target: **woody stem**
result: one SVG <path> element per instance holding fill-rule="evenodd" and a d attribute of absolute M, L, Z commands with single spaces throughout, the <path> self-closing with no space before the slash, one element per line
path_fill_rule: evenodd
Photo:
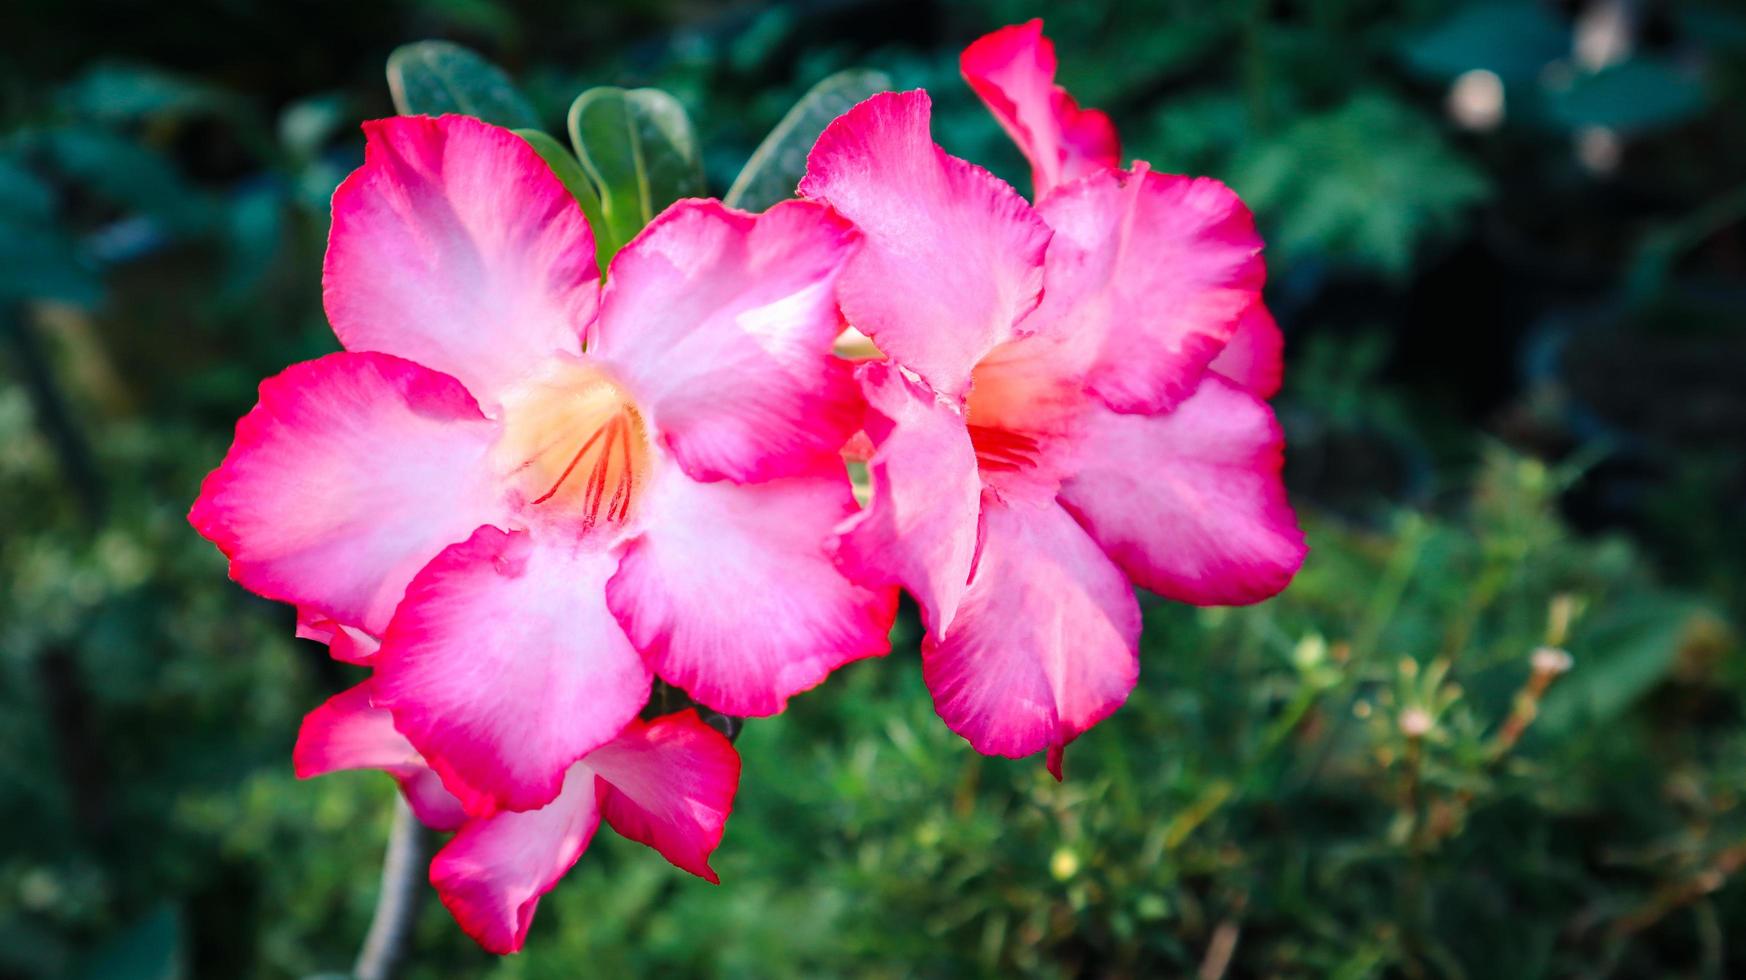
<path fill-rule="evenodd" d="M 407 953 L 411 934 L 425 889 L 426 869 L 433 845 L 433 835 L 420 823 L 403 797 L 396 792 L 393 820 L 385 854 L 378 899 L 370 926 L 353 968 L 356 980 L 389 980 L 397 971 Z"/>

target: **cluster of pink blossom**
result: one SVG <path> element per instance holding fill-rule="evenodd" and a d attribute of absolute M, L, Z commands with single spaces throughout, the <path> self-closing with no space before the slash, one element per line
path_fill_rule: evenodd
<path fill-rule="evenodd" d="M 465 117 L 400 117 L 366 124 L 366 162 L 335 192 L 324 305 L 343 350 L 269 378 L 189 515 L 247 589 L 297 606 L 299 629 L 369 675 L 307 716 L 294 755 L 299 776 L 366 767 L 391 773 L 422 822 L 455 835 L 431 862 L 431 881 L 466 931 L 494 952 L 520 948 L 539 898 L 578 860 L 601 820 L 703 878 L 732 808 L 741 764 L 729 741 L 691 710 L 643 720 L 655 677 L 728 716 L 770 716 L 846 662 L 885 653 L 899 586 L 916 598 L 927 628 L 921 664 L 940 717 L 981 752 L 1016 757 L 1043 752 L 1058 779 L 1064 746 L 1116 709 L 1137 681 L 1140 613 L 1132 585 L 1195 604 L 1253 603 L 1282 589 L 1306 553 L 1280 479 L 1282 435 L 1266 402 L 1280 382 L 1281 337 L 1261 302 L 1261 242 L 1241 201 L 1219 182 L 1120 168 L 1114 127 L 1054 85 L 1054 51 L 1036 22 L 991 33 L 963 52 L 963 74 L 1032 162 L 1035 201 L 932 142 L 926 93 L 881 93 L 836 119 L 815 145 L 797 199 L 751 215 L 706 199 L 675 202 L 614 257 L 603 283 L 584 214 L 542 159 L 515 134 Z M 846 326 L 861 331 L 877 350 L 858 364 L 832 353 Z M 858 508 L 844 460 L 865 461 L 872 498 Z"/>

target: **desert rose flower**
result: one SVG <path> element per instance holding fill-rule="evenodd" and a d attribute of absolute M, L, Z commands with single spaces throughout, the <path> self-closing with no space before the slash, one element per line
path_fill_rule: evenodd
<path fill-rule="evenodd" d="M 542 808 L 570 789 L 566 773 L 633 723 L 657 675 L 728 715 L 771 715 L 844 662 L 884 652 L 894 596 L 851 584 L 824 548 L 832 527 L 856 509 L 836 450 L 861 421 L 861 403 L 848 369 L 829 354 L 840 325 L 832 287 L 859 236 L 847 222 L 818 203 L 791 201 L 756 216 L 697 199 L 674 203 L 616 256 L 601 286 L 592 235 L 580 209 L 531 147 L 510 132 L 467 117 L 400 117 L 366 124 L 366 162 L 337 189 L 324 276 L 325 309 L 345 351 L 295 366 L 265 382 L 226 459 L 207 479 L 189 519 L 230 557 L 232 577 L 254 592 L 297 605 L 301 632 L 334 643 L 337 656 L 372 663 L 371 696 L 469 814 Z"/>
<path fill-rule="evenodd" d="M 388 710 L 373 706 L 368 681 L 332 698 L 305 717 L 294 752 L 297 776 L 305 778 L 348 769 L 379 769 L 395 777 L 420 821 L 434 829 L 458 832 L 433 858 L 429 876 L 441 899 L 467 933 L 492 953 L 509 953 L 521 949 L 539 900 L 581 857 L 602 819 L 621 835 L 653 847 L 677 867 L 716 882 L 707 860 L 720 841 L 738 783 L 740 762 L 730 743 L 689 709 L 649 721 L 635 720 L 613 739 L 567 767 L 559 796 L 537 810 L 470 816 L 395 726 Z"/>
<path fill-rule="evenodd" d="M 838 279 L 843 313 L 887 355 L 858 369 L 870 407 L 872 505 L 846 522 L 837 547 L 840 560 L 857 569 L 877 569 L 915 595 L 929 630 L 922 648 L 924 675 L 942 719 L 981 752 L 1016 757 L 1043 751 L 1058 778 L 1063 746 L 1120 706 L 1137 680 L 1140 613 L 1130 583 L 1198 605 L 1254 602 L 1280 591 L 1300 565 L 1306 549 L 1280 480 L 1282 434 L 1264 400 L 1209 368 L 1247 318 L 1256 317 L 1263 271 L 1253 220 L 1233 193 L 1217 182 L 1107 167 L 1102 149 L 1081 166 L 1058 144 L 1089 128 L 1081 115 L 1044 127 L 1043 109 L 1081 111 L 1056 96 L 1046 72 L 1006 98 L 1014 128 L 1047 192 L 1035 208 L 993 175 L 939 149 L 929 134 L 930 102 L 922 91 L 876 95 L 833 122 L 813 149 L 801 193 L 829 203 L 857 224 L 867 241 Z M 1032 52 L 1033 76 L 1053 64 Z"/>

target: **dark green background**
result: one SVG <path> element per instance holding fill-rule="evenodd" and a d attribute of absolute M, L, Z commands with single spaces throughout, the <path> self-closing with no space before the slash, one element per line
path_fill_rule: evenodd
<path fill-rule="evenodd" d="M 1097 1 L 1050 12 L 1066 85 L 1116 118 L 1132 156 L 1230 181 L 1254 207 L 1270 243 L 1269 298 L 1288 335 L 1289 479 L 1315 550 L 1286 595 L 1251 610 L 1197 610 L 1148 600 L 1142 684 L 1123 711 L 1072 746 L 1060 786 L 1035 762 L 980 759 L 932 718 L 906 610 L 890 659 L 858 664 L 739 738 L 746 774 L 712 888 L 608 833 L 542 907 L 524 955 L 498 962 L 475 949 L 433 901 L 420 919 L 408 975 L 1067 976 L 1721 977 L 1746 974 L 1745 685 L 1737 637 L 1746 583 L 1746 17 L 1726 3 L 1631 2 L 1633 55 L 1597 72 L 1570 58 L 1581 3 Z M 1023 163 L 956 77 L 956 51 L 982 32 L 1042 11 L 1019 2 L 575 3 L 166 0 L 9 4 L 0 15 L 0 950 L 0 977 L 295 977 L 348 969 L 371 911 L 393 785 L 374 773 L 295 782 L 288 757 L 300 714 L 354 678 L 291 633 L 291 611 L 246 596 L 182 517 L 262 377 L 335 348 L 318 301 L 328 193 L 361 156 L 360 120 L 391 113 L 381 66 L 395 45 L 431 36 L 466 42 L 511 71 L 555 134 L 573 95 L 590 84 L 658 84 L 681 98 L 697 121 L 715 194 L 801 91 L 834 69 L 863 64 L 934 92 L 938 139 L 1022 183 Z M 1555 610 L 1569 610 L 1573 671 L 1553 684 L 1519 743 L 1499 741 Z M 1451 79 L 1474 68 L 1494 72 L 1507 92 L 1503 125 L 1482 134 L 1455 128 L 1443 109 Z M 1594 169 L 1575 150 L 1600 139 L 1619 149 L 1615 167 Z M 1403 734 L 1399 716 L 1417 708 L 1434 721 L 1421 741 Z"/>

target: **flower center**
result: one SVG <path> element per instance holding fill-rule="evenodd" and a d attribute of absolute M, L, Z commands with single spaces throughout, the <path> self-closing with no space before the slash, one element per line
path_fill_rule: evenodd
<path fill-rule="evenodd" d="M 967 425 L 968 433 L 980 468 L 984 471 L 1016 471 L 1036 464 L 1039 449 L 1038 440 L 1023 433 L 972 422 Z"/>
<path fill-rule="evenodd" d="M 967 429 L 980 467 L 984 472 L 1009 472 L 1028 469 L 1036 464 L 1041 451 L 1040 433 L 1033 431 L 1039 396 L 1044 394 L 1026 373 L 1001 360 L 998 351 L 974 369 L 966 406 Z"/>
<path fill-rule="evenodd" d="M 503 401 L 503 433 L 495 450 L 498 462 L 509 475 L 524 508 L 540 516 L 579 521 L 585 530 L 604 523 L 622 523 L 629 515 L 638 489 L 645 483 L 649 469 L 648 441 L 644 421 L 626 392 L 604 372 L 584 362 L 566 359 L 538 378 L 521 385 Z"/>
<path fill-rule="evenodd" d="M 1072 445 L 1072 433 L 1085 400 L 1075 377 L 1060 367 L 1058 349 L 1025 339 L 992 350 L 973 370 L 965 408 L 967 429 L 985 487 L 1008 499 L 1053 497 L 1071 462 L 1066 448 Z"/>

